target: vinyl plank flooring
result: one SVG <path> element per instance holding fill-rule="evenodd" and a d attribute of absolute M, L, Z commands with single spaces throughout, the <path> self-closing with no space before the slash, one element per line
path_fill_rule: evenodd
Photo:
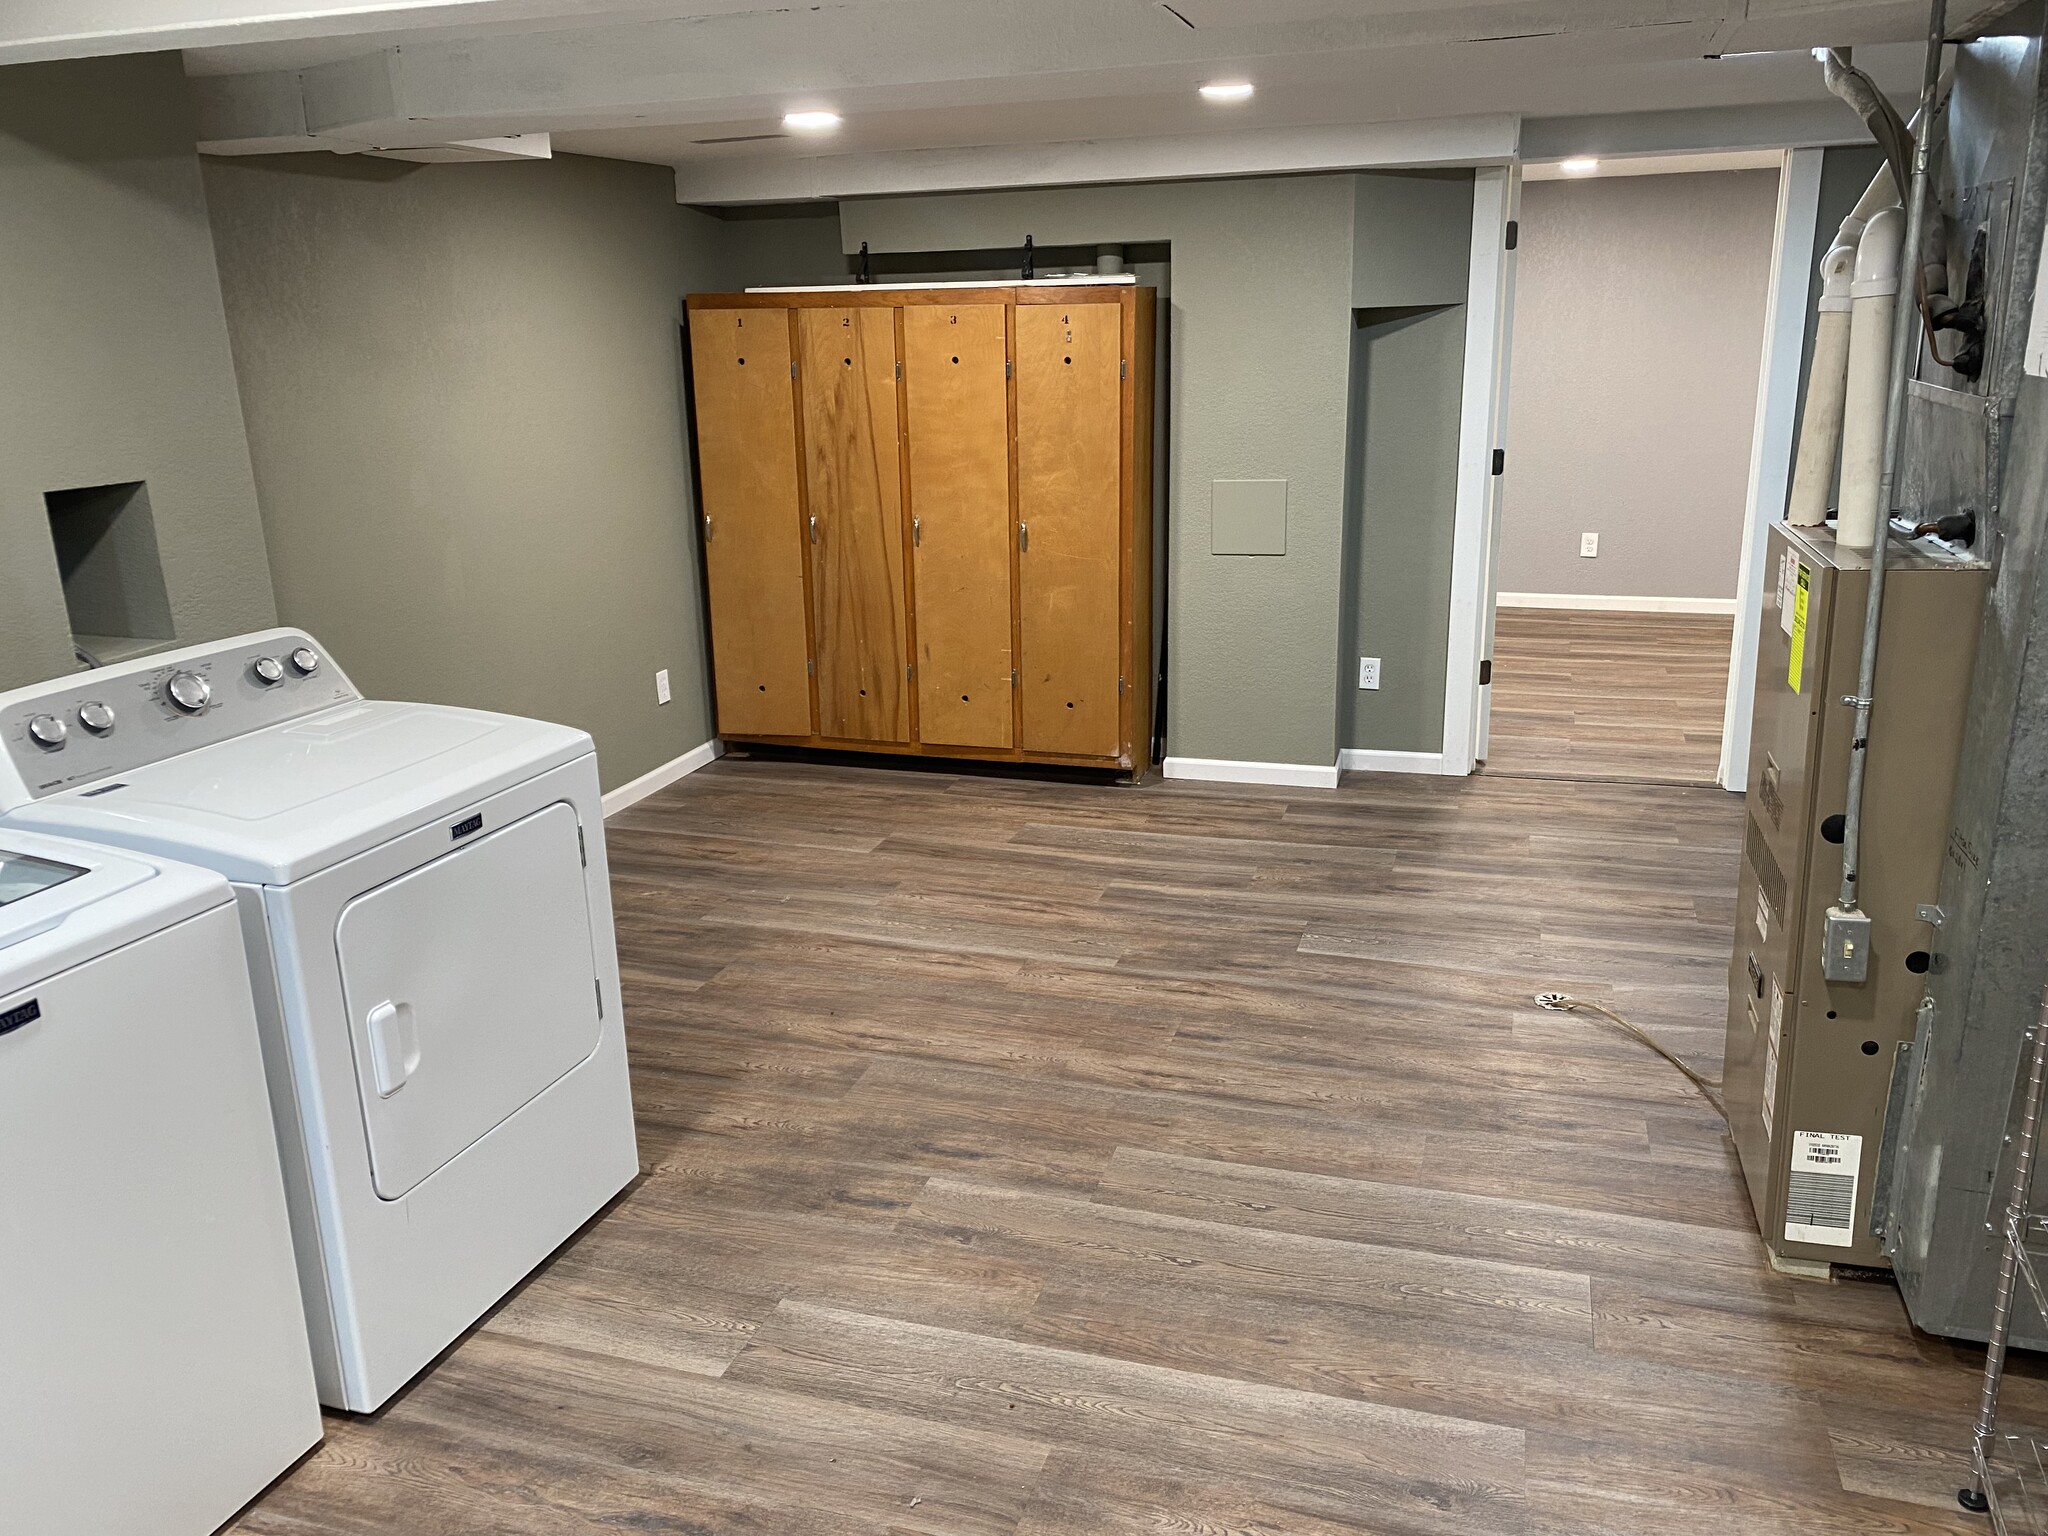
<path fill-rule="evenodd" d="M 1496 619 L 1488 774 L 1677 783 L 1711 783 L 1718 765 L 1732 619 L 1712 616 L 1502 608 Z"/>
<path fill-rule="evenodd" d="M 1490 1536 L 1963 1531 L 1943 1494 L 1959 1462 L 1981 1351 L 1915 1336 L 1888 1284 L 1806 1285 L 1767 1269 L 1723 1128 L 1676 1073 L 1613 1028 L 1535 1008 L 1534 991 L 1568 984 L 1655 1028 L 1702 1070 L 1717 1070 L 1742 802 L 1712 787 L 1649 781 L 1710 773 L 1720 688 L 1710 620 L 1683 644 L 1620 631 L 1532 638 L 1521 678 L 1593 697 L 1515 700 L 1515 652 L 1506 651 L 1496 742 L 1553 742 L 1525 773 L 1499 760 L 1471 780 L 1349 775 L 1335 792 L 1181 783 L 1126 787 L 810 761 L 725 758 L 608 824 L 643 1177 L 382 1414 L 329 1420 L 329 1441 L 242 1517 L 264 1536 L 588 1536 L 624 1529 L 692 1536 Z M 2016 1359 L 2006 1389 L 2014 1413 L 2048 1419 L 2048 1366 Z"/>

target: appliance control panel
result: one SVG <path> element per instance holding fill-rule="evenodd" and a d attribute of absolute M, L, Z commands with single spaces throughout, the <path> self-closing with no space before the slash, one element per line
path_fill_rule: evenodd
<path fill-rule="evenodd" d="M 7 772 L 0 772 L 0 810 L 361 698 L 358 691 L 310 637 L 296 631 L 280 630 L 160 654 L 68 676 L 0 695 L 0 749 L 5 751 Z"/>

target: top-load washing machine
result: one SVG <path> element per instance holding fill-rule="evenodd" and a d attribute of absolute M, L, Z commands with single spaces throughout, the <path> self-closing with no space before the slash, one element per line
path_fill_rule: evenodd
<path fill-rule="evenodd" d="M 284 628 L 122 663 L 0 695 L 0 821 L 217 869 L 232 882 L 247 948 L 320 1397 L 334 1407 L 367 1412 L 383 1403 L 631 1180 L 637 1171 L 597 773 L 591 738 L 565 726 L 455 708 L 366 700 L 307 634 Z"/>
<path fill-rule="evenodd" d="M 207 1536 L 320 1440 L 321 1428 L 241 936 L 229 885 L 210 870 L 0 828 L 0 1536 Z"/>

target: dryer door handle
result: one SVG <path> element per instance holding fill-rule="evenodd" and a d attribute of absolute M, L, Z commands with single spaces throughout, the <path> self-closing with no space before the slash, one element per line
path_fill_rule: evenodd
<path fill-rule="evenodd" d="M 399 1090 L 417 1069 L 421 1059 L 417 1030 L 411 1004 L 385 1001 L 371 1009 L 366 1020 L 370 1043 L 376 1090 L 380 1098 L 387 1098 Z"/>

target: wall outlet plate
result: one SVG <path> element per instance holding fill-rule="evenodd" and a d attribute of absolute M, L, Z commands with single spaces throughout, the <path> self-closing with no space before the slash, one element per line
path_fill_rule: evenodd
<path fill-rule="evenodd" d="M 1582 533 L 1579 551 L 1580 556 L 1584 558 L 1597 558 L 1598 552 L 1599 536 L 1597 532 L 1588 531 Z"/>
<path fill-rule="evenodd" d="M 655 674 L 655 688 L 658 705 L 665 705 L 671 702 L 671 691 L 670 674 L 668 669 L 659 669 Z"/>
<path fill-rule="evenodd" d="M 1381 659 L 1377 657 L 1360 656 L 1358 686 L 1361 690 L 1376 690 L 1380 688 L 1380 677 Z"/>

